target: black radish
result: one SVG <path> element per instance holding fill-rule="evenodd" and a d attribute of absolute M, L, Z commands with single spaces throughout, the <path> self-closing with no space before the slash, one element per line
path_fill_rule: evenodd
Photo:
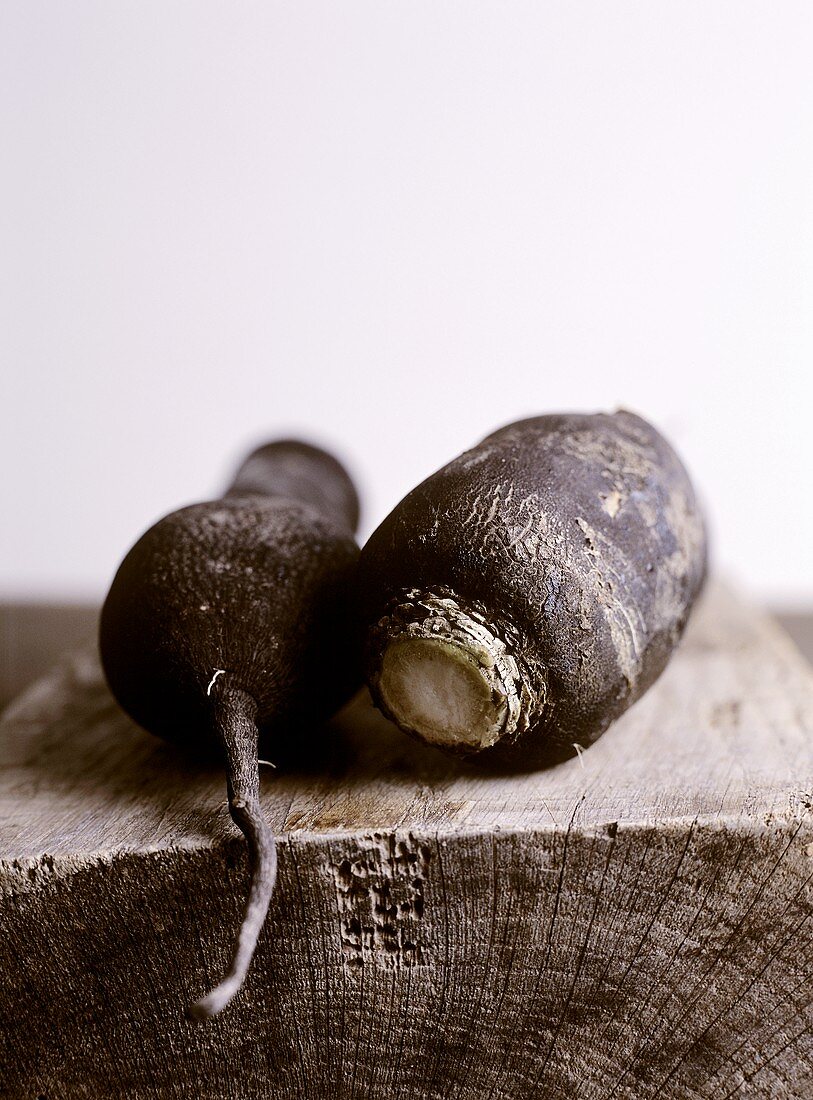
<path fill-rule="evenodd" d="M 358 518 L 358 499 L 350 478 L 338 462 L 320 449 L 293 441 L 280 441 L 258 449 L 245 461 L 223 499 L 190 505 L 162 518 L 137 541 L 120 566 L 103 607 L 100 626 L 100 654 L 107 681 L 120 706 L 146 730 L 202 756 L 218 750 L 225 762 L 230 815 L 246 837 L 251 877 L 248 900 L 231 967 L 223 981 L 191 1009 L 194 1016 L 207 1017 L 219 1012 L 242 986 L 268 909 L 276 874 L 275 843 L 260 806 L 258 756 L 276 742 L 302 737 L 307 725 L 325 719 L 352 695 L 362 677 L 351 581 L 359 553 L 353 536 Z"/>
<path fill-rule="evenodd" d="M 545 415 L 507 425 L 441 469 L 408 494 L 380 525 L 362 551 L 357 580 L 366 634 L 366 672 L 374 701 L 399 727 L 431 744 L 501 768 L 526 769 L 557 761 L 591 743 L 657 679 L 675 648 L 706 573 L 705 528 L 688 475 L 671 446 L 648 422 L 628 411 L 614 413 Z"/>

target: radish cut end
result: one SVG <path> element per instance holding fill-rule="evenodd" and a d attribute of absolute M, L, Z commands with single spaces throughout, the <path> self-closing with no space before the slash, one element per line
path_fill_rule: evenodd
<path fill-rule="evenodd" d="M 371 629 L 367 657 L 367 677 L 373 699 L 387 717 L 428 743 L 466 755 L 488 749 L 502 741 L 513 742 L 544 707 L 546 676 L 543 667 L 535 668 L 534 675 L 542 690 L 529 691 L 527 670 L 515 655 L 522 652 L 522 637 L 509 620 L 493 621 L 481 607 L 466 605 L 451 589 L 409 589 L 394 594 L 387 614 Z"/>
<path fill-rule="evenodd" d="M 498 740 L 504 727 L 507 710 L 506 700 L 494 691 L 486 670 L 477 659 L 477 655 L 454 643 L 434 638 L 403 636 L 392 641 L 384 652 L 378 686 L 382 702 L 400 726 L 411 730 L 430 743 L 476 749 L 488 747 Z"/>

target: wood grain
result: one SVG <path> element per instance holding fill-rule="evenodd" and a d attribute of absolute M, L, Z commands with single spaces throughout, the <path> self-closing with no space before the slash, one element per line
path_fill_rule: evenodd
<path fill-rule="evenodd" d="M 808 666 L 776 626 L 725 590 L 713 588 L 698 610 L 677 656 L 654 689 L 583 755 L 549 770 L 518 777 L 481 775 L 403 737 L 359 699 L 307 748 L 298 766 L 279 757 L 263 778 L 263 805 L 280 839 L 280 883 L 246 988 L 224 1015 L 204 1025 L 187 1021 L 183 1012 L 227 963 L 246 885 L 243 844 L 225 810 L 225 782 L 216 767 L 201 767 L 135 728 L 111 701 L 90 651 L 68 659 L 7 710 L 0 728 L 0 1095 L 11 1097 L 223 1097 L 494 1098 L 813 1097 L 813 692 Z"/>

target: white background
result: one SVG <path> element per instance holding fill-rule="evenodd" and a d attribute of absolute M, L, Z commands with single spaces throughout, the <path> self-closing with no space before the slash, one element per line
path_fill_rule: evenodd
<path fill-rule="evenodd" d="M 125 549 L 159 513 L 217 493 L 244 447 L 264 437 L 294 431 L 334 446 L 350 465 L 363 490 L 365 534 L 414 483 L 502 422 L 540 411 L 631 407 L 655 421 L 675 442 L 696 478 L 712 521 L 716 563 L 759 597 L 788 604 L 813 598 L 811 498 L 813 323 L 813 10 L 807 2 L 471 3 L 302 2 L 4 3 L 0 8 L 0 348 L 3 376 L 0 430 L 0 595 L 101 597 Z"/>

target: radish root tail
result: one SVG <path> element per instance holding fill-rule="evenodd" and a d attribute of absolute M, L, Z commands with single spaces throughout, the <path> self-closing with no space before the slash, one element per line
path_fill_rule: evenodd
<path fill-rule="evenodd" d="M 255 722 L 256 706 L 252 698 L 242 691 L 224 687 L 215 694 L 215 726 L 226 756 L 229 807 L 230 815 L 245 836 L 248 849 L 251 880 L 248 899 L 231 967 L 223 980 L 203 998 L 193 1004 L 189 1011 L 193 1018 L 206 1019 L 218 1014 L 231 1000 L 242 986 L 253 957 L 259 935 L 264 923 L 275 883 L 277 867 L 276 847 L 273 835 L 263 815 L 259 798 L 258 733 Z"/>

